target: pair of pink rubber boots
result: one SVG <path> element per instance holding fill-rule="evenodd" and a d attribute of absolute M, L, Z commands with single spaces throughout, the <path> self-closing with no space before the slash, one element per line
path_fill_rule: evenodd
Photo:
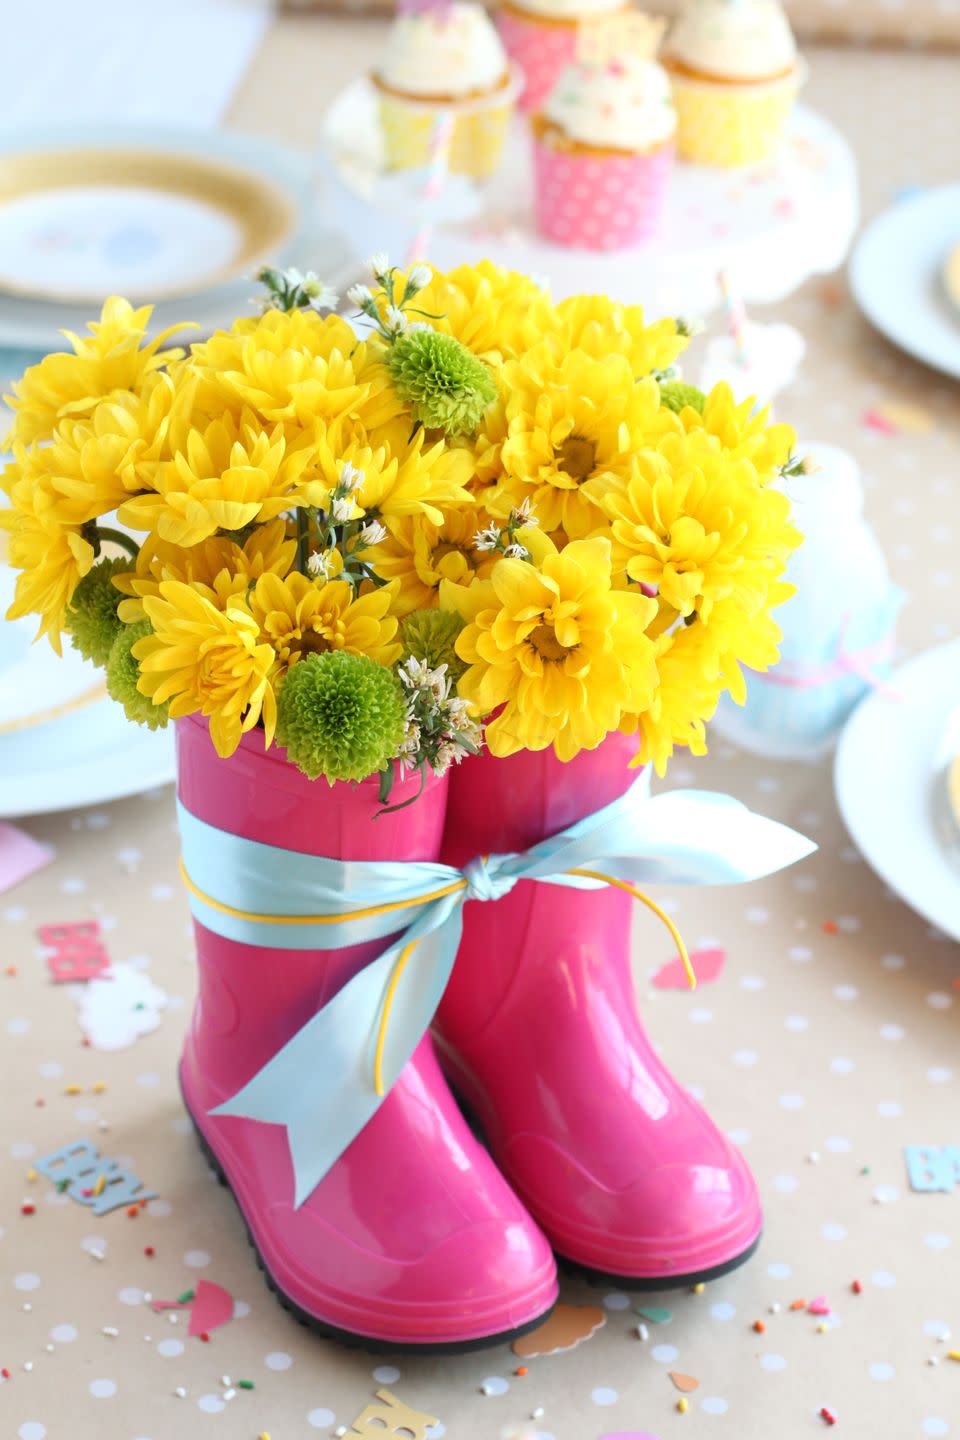
<path fill-rule="evenodd" d="M 300 1208 L 294 1209 L 292 1167 L 283 1127 L 209 1112 L 240 1089 L 384 943 L 326 952 L 269 949 L 234 943 L 196 925 L 201 986 L 180 1069 L 184 1098 L 210 1158 L 233 1191 L 269 1281 L 289 1308 L 320 1331 L 376 1347 L 470 1349 L 513 1337 L 541 1323 L 557 1300 L 556 1256 L 625 1287 L 663 1289 L 717 1277 L 747 1259 L 760 1238 L 761 1212 L 752 1176 L 739 1154 L 657 1058 L 638 1020 L 629 963 L 631 898 L 613 890 L 583 891 L 523 881 L 499 901 L 465 905 L 462 948 L 434 1025 L 371 1120 Z M 551 753 L 470 759 L 407 808 L 375 820 L 376 787 L 311 782 L 253 734 L 228 762 L 217 760 L 204 725 L 194 719 L 178 722 L 179 794 L 188 811 L 223 830 L 275 846 L 342 859 L 437 860 L 460 867 L 479 854 L 521 851 L 611 802 L 636 778 L 626 765 L 634 745 L 619 736 L 563 765 Z M 489 1151 L 473 1136 L 447 1082 L 480 1122 Z M 412 778 L 394 791 L 394 802 L 416 792 Z"/>

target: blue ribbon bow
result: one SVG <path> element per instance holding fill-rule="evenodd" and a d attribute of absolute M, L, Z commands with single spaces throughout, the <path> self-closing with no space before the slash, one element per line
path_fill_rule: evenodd
<path fill-rule="evenodd" d="M 383 1092 L 390 1089 L 430 1025 L 452 971 L 462 930 L 462 907 L 467 900 L 496 901 L 522 879 L 585 889 L 603 888 L 605 882 L 569 872 L 595 869 L 630 885 L 736 884 L 767 876 L 811 854 L 817 846 L 788 827 L 756 815 L 726 794 L 674 790 L 650 799 L 644 773 L 625 794 L 596 813 L 519 854 L 491 855 L 471 861 L 463 870 L 436 863 L 337 861 L 240 838 L 203 822 L 179 805 L 183 868 L 194 918 L 216 934 L 250 945 L 327 951 L 395 936 L 383 952 L 352 978 L 238 1093 L 210 1113 L 285 1125 L 295 1178 L 295 1206 L 300 1207 L 383 1102 L 373 1080 L 378 1031 L 386 1003 L 391 1012 L 382 1047 Z"/>

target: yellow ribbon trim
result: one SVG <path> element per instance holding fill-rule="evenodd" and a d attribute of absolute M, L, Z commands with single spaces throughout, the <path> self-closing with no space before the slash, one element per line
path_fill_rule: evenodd
<path fill-rule="evenodd" d="M 564 873 L 597 880 L 626 892 L 649 909 L 666 927 L 677 946 L 690 989 L 696 989 L 697 979 L 687 949 L 678 929 L 672 919 L 655 901 L 631 884 L 603 873 L 584 869 L 573 869 Z M 385 996 L 378 1031 L 374 1060 L 374 1079 L 376 1094 L 381 1097 L 385 1094 L 382 1074 L 383 1056 L 389 1019 L 398 983 L 414 950 L 419 942 L 415 940 L 409 943 L 400 954 L 392 972 Z"/>
<path fill-rule="evenodd" d="M 107 696 L 107 689 L 105 683 L 100 681 L 71 700 L 0 724 L 0 735 L 14 733 L 39 726 L 84 708 Z"/>

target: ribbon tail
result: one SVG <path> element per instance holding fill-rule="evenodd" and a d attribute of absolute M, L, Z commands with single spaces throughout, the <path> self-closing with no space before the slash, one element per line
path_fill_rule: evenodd
<path fill-rule="evenodd" d="M 377 1094 L 373 1082 L 374 1027 L 370 1018 L 379 1016 L 390 978 L 402 951 L 414 940 L 417 946 L 396 990 L 384 1057 L 385 1091 L 389 1090 L 429 1027 L 451 973 L 461 932 L 461 897 L 455 894 L 435 903 L 402 937 L 351 979 L 239 1092 L 209 1113 L 280 1124 L 286 1128 L 295 1183 L 294 1206 L 300 1207 L 379 1108 L 384 1097 Z"/>

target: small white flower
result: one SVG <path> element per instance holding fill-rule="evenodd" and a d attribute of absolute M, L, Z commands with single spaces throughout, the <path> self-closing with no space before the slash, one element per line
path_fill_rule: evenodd
<path fill-rule="evenodd" d="M 504 554 L 506 558 L 515 558 L 521 560 L 528 560 L 530 555 L 526 548 L 518 543 L 512 543 L 505 547 Z"/>
<path fill-rule="evenodd" d="M 339 295 L 335 290 L 320 279 L 315 272 L 309 271 L 303 278 L 300 284 L 301 291 L 309 300 L 312 308 L 318 311 L 323 309 L 335 310 L 339 302 Z"/>
<path fill-rule="evenodd" d="M 378 519 L 367 522 L 360 530 L 360 539 L 366 545 L 376 545 L 382 542 L 387 536 L 387 530 Z"/>
<path fill-rule="evenodd" d="M 539 520 L 533 510 L 531 498 L 527 495 L 518 507 L 511 512 L 511 522 L 516 526 L 524 525 L 531 527 L 539 526 Z"/>
<path fill-rule="evenodd" d="M 406 328 L 406 333 L 408 334 L 420 332 L 431 331 L 434 327 L 430 324 L 424 321 L 408 321 Z"/>
<path fill-rule="evenodd" d="M 494 525 L 490 525 L 487 529 L 476 532 L 474 539 L 474 549 L 483 552 L 493 551 L 498 547 L 500 540 L 500 530 Z"/>
<path fill-rule="evenodd" d="M 311 574 L 325 580 L 330 578 L 331 571 L 328 556 L 325 552 L 314 552 L 308 558 L 307 565 Z"/>
<path fill-rule="evenodd" d="M 347 294 L 348 301 L 361 310 L 365 310 L 367 306 L 373 302 L 373 292 L 366 284 L 355 284 L 348 289 Z"/>
<path fill-rule="evenodd" d="M 331 500 L 330 510 L 331 516 L 335 524 L 345 524 L 353 518 L 354 505 L 349 496 L 342 496 L 334 494 Z"/>
<path fill-rule="evenodd" d="M 291 266 L 279 272 L 279 278 L 291 289 L 301 287 L 305 278 L 302 272 L 297 267 Z"/>
<path fill-rule="evenodd" d="M 389 256 L 384 252 L 373 252 L 367 261 L 367 265 L 372 274 L 375 279 L 379 280 L 389 268 Z"/>
<path fill-rule="evenodd" d="M 411 269 L 407 278 L 407 283 L 411 290 L 420 290 L 429 285 L 432 279 L 432 271 L 430 266 L 425 264 L 416 264 Z"/>
<path fill-rule="evenodd" d="M 437 775 L 441 776 L 449 769 L 452 764 L 459 763 L 462 758 L 463 753 L 453 741 L 445 741 L 440 746 L 432 763 L 432 767 Z"/>
<path fill-rule="evenodd" d="M 385 323 L 388 330 L 392 333 L 399 334 L 407 329 L 409 324 L 407 317 L 402 310 L 395 306 L 391 305 L 387 307 Z"/>
<path fill-rule="evenodd" d="M 400 679 L 408 689 L 415 690 L 420 688 L 425 684 L 424 677 L 429 673 L 426 662 L 411 655 L 399 668 Z"/>
<path fill-rule="evenodd" d="M 365 478 L 365 472 L 355 467 L 349 461 L 343 461 L 340 468 L 338 488 L 345 494 L 353 494 L 363 485 Z"/>

